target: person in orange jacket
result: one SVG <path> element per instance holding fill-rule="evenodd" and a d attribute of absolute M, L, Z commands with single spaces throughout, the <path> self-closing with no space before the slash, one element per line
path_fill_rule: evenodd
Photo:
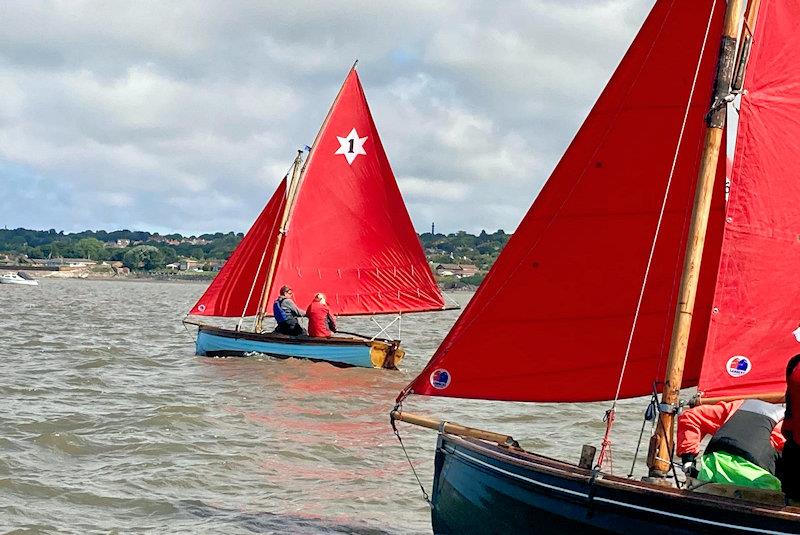
<path fill-rule="evenodd" d="M 781 433 L 784 408 L 759 400 L 737 400 L 730 402 L 720 402 L 708 405 L 701 405 L 685 411 L 678 418 L 676 451 L 682 460 L 685 473 L 703 481 L 777 490 L 781 488 L 780 480 L 776 477 L 778 460 L 786 440 Z M 708 435 L 712 436 L 697 466 L 701 440 Z"/>
<path fill-rule="evenodd" d="M 309 336 L 316 337 L 330 337 L 332 332 L 336 332 L 336 324 L 327 304 L 325 295 L 321 293 L 317 293 L 312 302 L 308 307 L 306 313 L 308 320 L 308 330 Z"/>

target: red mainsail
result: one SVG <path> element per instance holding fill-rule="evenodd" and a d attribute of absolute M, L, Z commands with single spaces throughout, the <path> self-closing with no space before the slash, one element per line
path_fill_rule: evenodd
<path fill-rule="evenodd" d="M 286 196 L 286 181 L 284 178 L 252 226 L 206 291 L 188 314 L 206 316 L 233 317 L 250 316 L 256 314 L 275 245 L 281 218 L 285 208 Z"/>
<path fill-rule="evenodd" d="M 797 55 L 800 50 L 800 37 L 795 26 L 800 17 L 800 3 L 796 0 L 762 0 L 742 99 L 719 273 L 714 299 L 714 306 L 699 387 L 704 397 L 729 396 L 781 393 L 785 390 L 784 369 L 789 358 L 800 352 L 800 345 L 792 334 L 800 321 L 800 287 L 796 283 L 800 269 L 800 165 L 800 64 Z"/>
<path fill-rule="evenodd" d="M 403 393 L 516 401 L 588 401 L 614 398 L 667 184 L 674 163 L 672 182 L 620 394 L 622 398 L 647 394 L 662 376 L 670 341 L 700 153 L 722 25 L 724 3 L 707 0 L 659 0 L 585 122 L 493 268 L 429 364 Z M 698 295 L 693 338 L 690 342 L 685 384 L 697 381 L 719 251 L 723 212 L 725 159 L 720 163 L 705 256 L 707 268 L 700 278 L 708 290 Z M 689 101 L 688 115 L 682 138 L 681 131 Z M 693 77 L 697 69 L 697 83 L 692 95 Z"/>
<path fill-rule="evenodd" d="M 407 312 L 443 309 L 444 303 L 406 209 L 372 117 L 357 73 L 354 68 L 348 75 L 310 154 L 290 217 L 270 297 L 274 300 L 281 285 L 292 286 L 298 306 L 304 308 L 318 291 L 325 293 L 332 312 L 341 315 Z"/>

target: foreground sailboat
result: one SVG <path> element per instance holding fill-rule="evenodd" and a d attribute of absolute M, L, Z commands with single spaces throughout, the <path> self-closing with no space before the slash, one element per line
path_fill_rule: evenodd
<path fill-rule="evenodd" d="M 783 506 L 783 496 L 754 493 L 734 500 L 729 488 L 673 488 L 669 484 L 682 483 L 673 468 L 673 424 L 682 387 L 698 387 L 697 403 L 732 397 L 781 401 L 786 361 L 800 349 L 792 334 L 800 318 L 800 288 L 795 281 L 800 269 L 800 65 L 799 0 L 751 0 L 737 54 L 737 37 L 742 1 L 688 0 L 658 0 L 599 100 L 481 287 L 422 373 L 400 394 L 392 418 L 439 430 L 431 508 L 434 532 L 639 533 L 800 533 L 800 509 Z M 607 429 L 596 466 L 591 451 L 577 465 L 525 451 L 510 437 L 404 413 L 401 404 L 409 394 L 515 401 L 568 402 L 613 400 L 606 415 Z M 612 476 L 605 468 L 617 400 L 650 394 L 656 388 L 663 396 L 652 416 L 659 421 L 648 454 L 649 477 L 642 481 Z M 725 202 L 724 130 L 726 109 L 737 93 L 742 97 L 729 199 Z M 510 359 L 498 355 L 498 340 L 525 339 Z M 515 307 L 521 301 L 536 306 Z"/>
<path fill-rule="evenodd" d="M 198 326 L 196 354 L 212 356 L 234 356 L 255 353 L 325 361 L 344 366 L 395 368 L 405 354 L 398 340 L 355 335 L 318 338 L 267 333 L 264 320 L 272 311 L 271 304 L 283 284 L 292 287 L 297 305 L 304 310 L 318 292 L 326 294 L 331 313 L 339 316 L 410 313 L 445 309 L 444 299 L 435 281 L 410 220 L 379 137 L 354 66 L 349 73 L 305 161 L 300 151 L 291 169 L 236 250 L 188 315 L 240 318 L 235 329 L 217 327 L 193 320 L 184 321 Z M 243 329 L 245 318 L 254 316 L 252 331 Z"/>

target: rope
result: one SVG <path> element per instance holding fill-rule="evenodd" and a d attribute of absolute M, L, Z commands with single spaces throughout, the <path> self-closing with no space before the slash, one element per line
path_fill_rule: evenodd
<path fill-rule="evenodd" d="M 601 448 L 597 463 L 595 467 L 595 471 L 599 472 L 603 465 L 607 455 L 609 468 L 609 473 L 613 473 L 613 462 L 611 448 L 612 443 L 610 436 L 614 421 L 616 417 L 615 411 L 613 408 L 606 411 L 604 418 L 606 425 L 606 429 L 604 437 L 601 444 Z"/>
<path fill-rule="evenodd" d="M 394 417 L 390 415 L 390 422 L 395 435 L 397 438 L 414 476 L 421 490 L 424 499 L 432 510 L 434 506 L 420 479 L 408 454 L 398 430 Z M 393 411 L 401 411 L 401 404 L 398 403 L 395 407 Z"/>
<path fill-rule="evenodd" d="M 693 97 L 695 90 L 712 20 L 716 1 L 711 5 L 711 8 L 703 43 L 701 48 L 691 88 L 686 106 L 679 136 L 677 142 L 669 175 L 653 239 L 651 246 L 645 271 L 626 348 L 620 376 L 612 406 L 613 411 L 619 398 L 621 389 L 640 312 L 651 268 L 658 237 L 662 224 L 668 198 L 684 134 Z"/>
<path fill-rule="evenodd" d="M 691 87 L 686 104 L 680 131 L 676 144 L 672 162 L 665 189 L 653 237 L 632 323 L 616 390 L 611 407 L 605 412 L 606 431 L 602 441 L 600 455 L 598 459 L 597 468 L 602 467 L 606 453 L 609 459 L 609 469 L 614 470 L 611 461 L 611 445 L 610 434 L 616 414 L 615 408 L 619 398 L 630 355 L 632 345 L 653 261 L 654 255 L 664 216 L 684 135 L 690 109 L 697 83 L 700 69 L 704 55 L 716 4 L 716 0 L 712 4 L 709 15 L 703 41 L 699 54 Z M 637 455 L 639 446 L 637 445 Z M 677 475 L 675 477 L 677 484 Z"/>
<path fill-rule="evenodd" d="M 658 409 L 658 400 L 656 383 L 654 383 L 649 405 L 645 411 L 642 426 L 631 466 L 631 468 L 627 477 L 632 478 L 634 473 L 635 467 L 641 447 L 641 443 L 643 436 L 644 430 L 648 421 L 651 421 L 651 436 L 652 434 L 652 429 L 655 425 L 655 419 Z"/>

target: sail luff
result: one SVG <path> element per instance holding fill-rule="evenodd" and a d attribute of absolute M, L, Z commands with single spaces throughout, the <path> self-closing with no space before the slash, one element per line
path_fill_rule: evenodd
<path fill-rule="evenodd" d="M 727 102 L 734 71 L 737 37 L 739 30 L 742 0 L 729 0 L 727 8 L 719 55 L 713 100 L 707 119 L 707 127 L 696 192 L 680 288 L 678 309 L 676 313 L 661 402 L 662 406 L 671 407 L 677 406 L 681 388 L 702 259 L 716 174 L 724 130 Z M 674 411 L 666 410 L 659 419 L 656 433 L 651 440 L 648 458 L 651 476 L 664 477 L 671 468 L 674 420 Z"/>
<path fill-rule="evenodd" d="M 269 305 L 269 300 L 280 255 L 281 246 L 286 232 L 286 226 L 289 215 L 290 208 L 296 196 L 298 179 L 298 173 L 302 156 L 302 152 L 299 149 L 292 168 L 291 178 L 277 236 L 265 283 L 260 296 L 258 311 L 254 329 L 255 332 L 261 332 L 263 320 Z"/>

